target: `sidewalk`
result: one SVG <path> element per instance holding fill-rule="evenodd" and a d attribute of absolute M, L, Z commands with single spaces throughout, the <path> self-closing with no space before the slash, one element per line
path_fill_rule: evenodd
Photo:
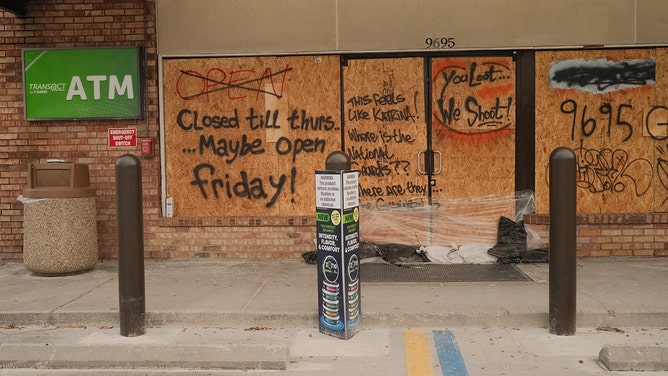
<path fill-rule="evenodd" d="M 152 327 L 183 323 L 192 325 L 238 327 L 266 326 L 277 327 L 317 327 L 317 305 L 316 266 L 297 260 L 241 261 L 187 260 L 156 263 L 147 261 L 145 267 L 147 326 Z M 464 283 L 362 283 L 362 307 L 364 328 L 485 326 L 490 327 L 548 327 L 549 291 L 548 264 L 526 264 L 519 267 L 535 281 L 529 282 Z M 6 263 L 0 266 L 0 325 L 118 325 L 118 271 L 115 263 L 101 261 L 93 271 L 70 276 L 40 277 L 28 272 L 21 263 Z M 577 262 L 577 311 L 576 326 L 581 327 L 668 327 L 668 258 L 626 258 L 622 259 L 584 259 Z"/>
<path fill-rule="evenodd" d="M 586 259 L 577 262 L 577 333 L 573 336 L 557 336 L 548 334 L 549 283 L 547 264 L 521 265 L 522 271 L 534 280 L 529 282 L 463 283 L 362 283 L 362 331 L 347 342 L 318 333 L 316 267 L 298 260 L 252 261 L 190 260 L 145 264 L 147 333 L 137 337 L 123 337 L 119 334 L 118 271 L 115 263 L 101 262 L 90 272 L 70 276 L 42 277 L 31 274 L 19 263 L 0 264 L 0 375 L 127 375 L 153 375 L 169 369 L 182 375 L 243 375 L 226 370 L 273 370 L 266 374 L 303 375 L 334 371 L 354 375 L 404 375 L 409 357 L 403 329 L 418 328 L 428 337 L 433 329 L 454 331 L 467 365 L 474 375 L 498 375 L 501 369 L 515 375 L 598 375 L 610 373 L 599 364 L 599 351 L 609 343 L 610 363 L 621 367 L 642 367 L 646 370 L 666 370 L 668 315 L 666 284 L 668 277 L 668 259 Z"/>

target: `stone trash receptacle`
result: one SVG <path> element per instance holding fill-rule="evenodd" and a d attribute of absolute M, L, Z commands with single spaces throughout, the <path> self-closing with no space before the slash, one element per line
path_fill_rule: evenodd
<path fill-rule="evenodd" d="M 29 165 L 28 183 L 20 200 L 24 205 L 23 240 L 23 257 L 25 267 L 31 272 L 41 275 L 59 275 L 79 273 L 92 269 L 98 261 L 98 253 L 95 191 L 90 185 L 88 166 L 64 161 L 58 160 L 40 164 Z"/>

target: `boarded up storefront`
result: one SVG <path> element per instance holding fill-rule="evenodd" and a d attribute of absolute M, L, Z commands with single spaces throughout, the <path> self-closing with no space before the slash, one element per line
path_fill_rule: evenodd
<path fill-rule="evenodd" d="M 166 59 L 163 64 L 165 187 L 169 215 L 179 218 L 231 218 L 251 215 L 260 218 L 311 216 L 314 208 L 314 170 L 323 169 L 326 156 L 336 150 L 344 150 L 351 159 L 352 168 L 360 171 L 359 190 L 363 216 L 362 235 L 369 239 L 380 238 L 386 242 L 432 244 L 482 240 L 493 243 L 499 215 L 514 217 L 514 180 L 515 82 L 514 63 L 511 57 L 411 58 L 376 58 L 342 59 L 338 56 L 294 56 L 290 57 L 183 58 Z M 476 200 L 488 196 L 509 198 L 501 201 Z"/>
<path fill-rule="evenodd" d="M 314 190 L 314 170 L 323 168 L 326 155 L 340 149 L 339 72 L 338 58 L 331 56 L 301 56 L 293 57 L 174 59 L 164 61 L 163 72 L 166 178 L 166 196 L 173 204 L 173 216 L 186 217 L 282 216 L 310 215 L 315 205 Z"/>
<path fill-rule="evenodd" d="M 665 95 L 668 83 L 662 69 L 666 63 L 665 51 L 650 49 L 632 50 L 562 51 L 537 53 L 536 58 L 536 192 L 539 213 L 547 213 L 549 206 L 548 174 L 550 153 L 557 147 L 566 146 L 575 151 L 577 167 L 577 205 L 579 213 L 633 213 L 665 211 L 668 192 L 665 164 L 668 113 Z"/>

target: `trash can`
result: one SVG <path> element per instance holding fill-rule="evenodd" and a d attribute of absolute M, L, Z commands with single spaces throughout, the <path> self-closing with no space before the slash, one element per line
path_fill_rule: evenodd
<path fill-rule="evenodd" d="M 28 183 L 20 200 L 24 203 L 23 242 L 23 257 L 25 267 L 31 272 L 41 275 L 59 275 L 79 273 L 92 269 L 98 261 L 95 190 L 90 185 L 88 165 L 59 160 L 51 160 L 41 164 L 33 164 L 29 165 Z"/>

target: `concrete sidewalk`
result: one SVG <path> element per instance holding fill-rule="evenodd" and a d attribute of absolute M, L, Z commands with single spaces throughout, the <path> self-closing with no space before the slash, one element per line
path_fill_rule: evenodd
<path fill-rule="evenodd" d="M 317 327 L 317 305 L 316 266 L 297 260 L 244 261 L 189 260 L 154 263 L 148 261 L 145 266 L 147 320 L 149 327 L 179 324 L 237 327 L 267 326 L 276 327 Z M 519 267 L 534 280 L 529 282 L 463 283 L 362 283 L 362 307 L 364 328 L 488 326 L 492 327 L 548 327 L 548 264 L 526 264 Z M 118 325 L 118 272 L 116 263 L 101 262 L 91 271 L 76 275 L 53 277 L 36 276 L 26 270 L 21 263 L 5 263 L 0 266 L 0 325 Z M 668 327 L 668 258 L 625 258 L 621 259 L 584 259 L 577 262 L 577 327 Z"/>
<path fill-rule="evenodd" d="M 275 370 L 267 374 L 304 375 L 334 371 L 354 375 L 404 375 L 408 360 L 401 328 L 421 328 L 428 335 L 429 328 L 452 329 L 457 336 L 468 367 L 478 375 L 497 375 L 500 369 L 516 375 L 606 375 L 598 359 L 601 349 L 607 363 L 619 370 L 667 370 L 668 301 L 667 297 L 668 259 L 586 259 L 577 262 L 577 335 L 564 337 L 548 334 L 548 264 L 520 265 L 521 270 L 534 280 L 529 282 L 463 283 L 362 283 L 362 331 L 350 340 L 344 341 L 318 333 L 316 267 L 298 260 L 244 261 L 190 260 L 146 264 L 147 334 L 137 337 L 119 336 L 118 270 L 115 263 L 100 262 L 93 271 L 70 276 L 46 277 L 32 275 L 19 263 L 0 264 L 0 375 L 117 375 L 156 375 L 168 368 L 173 374 L 241 375 L 228 370 Z"/>

